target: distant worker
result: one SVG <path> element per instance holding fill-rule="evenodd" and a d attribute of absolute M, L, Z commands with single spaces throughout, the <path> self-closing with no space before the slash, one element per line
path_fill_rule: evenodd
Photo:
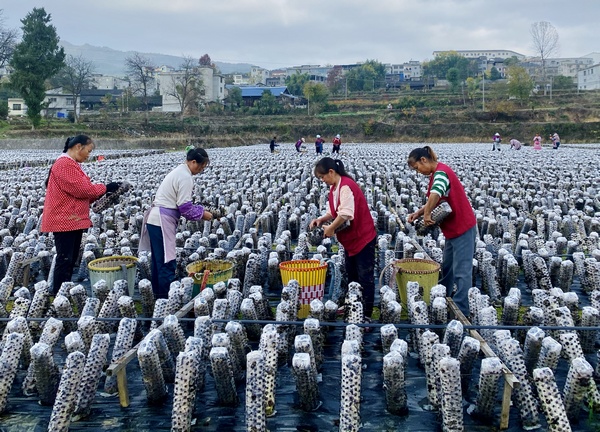
<path fill-rule="evenodd" d="M 302 146 L 305 142 L 305 138 L 301 138 L 295 143 L 295 147 L 298 153 L 301 153 L 302 147 Z"/>
<path fill-rule="evenodd" d="M 393 108 L 392 104 L 390 102 L 387 106 L 388 111 L 389 110 L 392 110 Z"/>
<path fill-rule="evenodd" d="M 550 138 L 553 142 L 553 149 L 558 149 L 560 145 L 560 139 L 559 135 L 555 132 L 554 134 L 550 136 Z"/>
<path fill-rule="evenodd" d="M 270 149 L 271 153 L 274 153 L 275 151 L 275 147 L 277 147 L 280 145 L 276 143 L 276 136 L 274 136 L 270 143 Z"/>
<path fill-rule="evenodd" d="M 342 142 L 341 141 L 340 134 L 337 134 L 333 140 L 333 146 L 332 153 L 337 153 L 339 156 L 340 147 Z"/>
<path fill-rule="evenodd" d="M 493 146 L 492 151 L 496 150 L 496 148 L 499 152 L 500 150 L 501 137 L 499 133 L 496 133 L 493 137 Z"/>
<path fill-rule="evenodd" d="M 516 150 L 520 150 L 522 145 L 523 144 L 519 141 L 515 139 L 511 139 L 510 142 L 510 148 Z"/>
<path fill-rule="evenodd" d="M 542 149 L 541 142 L 541 137 L 539 134 L 535 134 L 537 135 L 533 138 L 533 146 L 534 150 L 540 150 Z"/>
<path fill-rule="evenodd" d="M 323 153 L 323 147 L 324 139 L 322 139 L 320 135 L 316 135 L 315 148 L 317 156 L 318 155 L 322 155 Z"/>

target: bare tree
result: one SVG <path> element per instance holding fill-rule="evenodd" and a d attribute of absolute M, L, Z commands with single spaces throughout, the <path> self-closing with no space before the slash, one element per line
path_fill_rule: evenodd
<path fill-rule="evenodd" d="M 172 75 L 171 87 L 165 91 L 167 94 L 176 98 L 179 103 L 181 111 L 181 119 L 183 120 L 186 112 L 195 107 L 202 93 L 203 85 L 202 76 L 198 68 L 194 59 L 190 57 L 184 57 L 184 61 L 180 66 L 180 70 Z"/>
<path fill-rule="evenodd" d="M 559 36 L 557 30 L 550 22 L 543 21 L 532 24 L 530 31 L 534 51 L 540 56 L 542 65 L 542 78 L 545 83 L 546 77 L 546 71 L 545 64 L 546 60 L 552 56 L 557 54 L 558 50 L 558 44 Z"/>
<path fill-rule="evenodd" d="M 148 122 L 149 96 L 150 87 L 154 80 L 153 71 L 154 73 L 155 66 L 150 59 L 136 52 L 131 56 L 127 57 L 125 60 L 125 64 L 128 75 L 133 88 L 134 94 L 140 94 L 144 103 L 146 114 L 146 123 Z"/>
<path fill-rule="evenodd" d="M 73 94 L 74 122 L 77 123 L 79 116 L 77 110 L 78 103 L 82 90 L 89 88 L 92 77 L 94 73 L 94 66 L 93 62 L 87 60 L 80 55 L 76 57 L 69 55 L 66 60 L 66 67 L 62 70 L 60 79 L 63 86 L 67 91 Z"/>
<path fill-rule="evenodd" d="M 18 34 L 18 29 L 10 29 L 4 28 L 4 23 L 3 10 L 0 10 L 0 68 L 5 66 L 7 64 L 11 57 L 17 42 Z"/>

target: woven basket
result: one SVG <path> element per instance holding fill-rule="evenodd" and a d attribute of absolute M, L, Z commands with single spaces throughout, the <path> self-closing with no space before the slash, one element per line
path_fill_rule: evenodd
<path fill-rule="evenodd" d="M 110 290 L 115 281 L 121 279 L 126 279 L 128 283 L 129 296 L 133 297 L 136 278 L 136 265 L 138 258 L 131 256 L 110 256 L 92 260 L 88 265 L 90 284 L 93 285 L 100 280 L 105 280 Z M 122 269 L 124 265 L 125 270 Z"/>
<path fill-rule="evenodd" d="M 328 264 L 322 264 L 317 260 L 294 260 L 292 261 L 286 261 L 279 264 L 283 284 L 287 285 L 290 280 L 295 280 L 301 285 L 300 302 L 298 313 L 298 318 L 306 318 L 310 311 L 310 302 L 314 299 L 322 300 L 324 295 L 324 290 Z"/>
<path fill-rule="evenodd" d="M 206 278 L 206 285 L 211 287 L 218 282 L 226 281 L 232 277 L 233 271 L 233 263 L 225 260 L 201 260 L 190 263 L 185 267 L 189 277 L 194 278 L 193 294 L 194 296 L 198 295 L 205 276 L 205 272 L 208 271 L 208 274 Z"/>
<path fill-rule="evenodd" d="M 407 283 L 411 281 L 417 282 L 423 289 L 423 299 L 428 305 L 430 301 L 430 289 L 438 283 L 440 267 L 439 263 L 431 260 L 406 258 L 400 259 L 394 262 L 394 266 L 396 269 L 396 280 L 402 304 L 402 316 L 404 317 L 407 310 Z"/>

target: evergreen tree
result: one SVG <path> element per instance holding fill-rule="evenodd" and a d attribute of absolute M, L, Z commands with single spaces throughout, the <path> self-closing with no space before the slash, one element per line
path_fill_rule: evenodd
<path fill-rule="evenodd" d="M 27 113 L 33 128 L 38 127 L 42 119 L 40 114 L 45 96 L 45 81 L 57 73 L 64 65 L 65 54 L 63 48 L 58 45 L 59 39 L 54 26 L 50 24 L 51 16 L 42 8 L 34 8 L 22 21 L 23 40 L 16 46 L 10 64 L 15 71 L 11 74 L 11 84 L 22 96 L 28 108 Z"/>

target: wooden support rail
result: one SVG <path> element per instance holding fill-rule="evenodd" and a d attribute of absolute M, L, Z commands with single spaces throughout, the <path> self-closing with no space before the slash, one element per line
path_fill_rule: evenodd
<path fill-rule="evenodd" d="M 500 429 L 503 430 L 508 428 L 510 406 L 511 402 L 512 390 L 520 385 L 518 378 L 509 370 L 507 366 L 502 363 L 502 368 L 504 380 L 505 381 L 502 402 L 502 407 L 500 421 Z M 479 341 L 481 350 L 486 357 L 498 357 L 496 353 L 491 349 L 489 345 L 476 329 L 469 329 L 470 336 Z M 450 297 L 447 297 L 447 301 L 451 314 L 464 325 L 470 326 L 472 325 Z"/>
<path fill-rule="evenodd" d="M 115 362 L 110 364 L 106 371 L 106 375 L 111 376 L 117 375 L 117 385 L 120 403 L 122 407 L 128 407 L 130 403 L 127 381 L 126 370 L 127 365 L 137 356 L 137 352 L 139 345 L 139 343 L 131 349 Z M 178 319 L 184 317 L 193 309 L 195 300 L 200 294 L 199 294 L 180 309 L 175 315 Z M 158 330 L 162 330 L 163 324 L 158 327 Z"/>
<path fill-rule="evenodd" d="M 21 285 L 27 287 L 29 286 L 30 272 L 30 266 L 31 264 L 36 262 L 40 262 L 40 258 L 36 256 L 22 261 L 18 264 L 23 270 Z"/>

